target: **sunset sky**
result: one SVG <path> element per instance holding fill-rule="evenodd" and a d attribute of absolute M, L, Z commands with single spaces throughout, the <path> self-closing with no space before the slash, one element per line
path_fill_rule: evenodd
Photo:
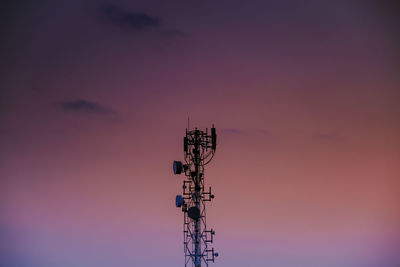
<path fill-rule="evenodd" d="M 360 0 L 346 1 L 309 0 L 303 1 L 231 0 L 227 1 L 161 0 L 133 1 L 91 0 L 25 1 L 20 0 L 3 2 L 0 13 L 0 265 L 7 267 L 137 267 L 156 266 L 171 267 L 184 266 L 183 245 L 183 213 L 175 207 L 175 196 L 181 193 L 183 177 L 172 174 L 172 160 L 183 160 L 182 141 L 189 116 L 191 127 L 208 128 L 215 124 L 218 136 L 217 154 L 205 170 L 205 183 L 213 187 L 216 198 L 207 208 L 207 222 L 216 232 L 214 246 L 220 255 L 213 267 L 400 267 L 400 7 L 399 1 Z"/>

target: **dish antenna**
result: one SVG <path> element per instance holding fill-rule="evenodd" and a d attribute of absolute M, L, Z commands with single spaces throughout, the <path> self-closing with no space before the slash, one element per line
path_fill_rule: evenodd
<path fill-rule="evenodd" d="M 183 195 L 176 195 L 176 207 L 181 208 L 184 215 L 184 241 L 185 267 L 195 267 L 208 266 L 209 262 L 213 262 L 219 253 L 214 252 L 214 248 L 209 249 L 208 245 L 212 243 L 215 233 L 214 229 L 208 230 L 206 223 L 206 214 L 205 203 L 215 198 L 211 191 L 211 187 L 205 192 L 204 175 L 204 166 L 210 162 L 215 155 L 217 140 L 216 130 L 213 124 L 210 135 L 207 128 L 205 132 L 197 129 L 193 130 L 186 129 L 186 134 L 183 141 L 185 164 L 179 161 L 173 161 L 173 171 L 176 175 L 184 173 L 186 177 L 183 183 Z"/>

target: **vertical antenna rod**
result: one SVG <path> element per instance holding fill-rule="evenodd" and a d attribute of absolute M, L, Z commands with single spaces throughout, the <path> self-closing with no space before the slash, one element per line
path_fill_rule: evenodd
<path fill-rule="evenodd" d="M 184 150 L 185 164 L 179 161 L 174 161 L 173 166 L 174 174 L 179 174 L 184 173 L 186 177 L 183 182 L 183 195 L 176 195 L 176 207 L 182 208 L 184 215 L 184 241 L 185 267 L 195 267 L 208 266 L 208 262 L 213 262 L 219 253 L 214 252 L 214 248 L 209 249 L 208 244 L 213 242 L 215 233 L 213 229 L 208 230 L 206 223 L 206 215 L 205 202 L 210 201 L 215 197 L 211 191 L 211 187 L 205 192 L 204 173 L 204 166 L 208 164 L 215 155 L 216 147 L 216 131 L 213 124 L 211 131 L 211 135 L 208 135 L 208 128 L 205 132 L 195 128 L 194 130 L 186 129 L 186 134 L 184 138 Z"/>

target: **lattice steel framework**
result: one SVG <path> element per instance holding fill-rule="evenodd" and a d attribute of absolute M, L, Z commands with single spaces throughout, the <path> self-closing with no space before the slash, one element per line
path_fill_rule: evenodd
<path fill-rule="evenodd" d="M 213 262 L 218 255 L 213 248 L 209 248 L 209 244 L 213 243 L 215 233 L 213 229 L 208 230 L 206 222 L 206 202 L 215 199 L 210 187 L 205 192 L 204 173 L 204 166 L 208 164 L 215 155 L 216 145 L 216 131 L 213 125 L 209 136 L 207 128 L 205 132 L 197 129 L 193 130 L 186 129 L 186 135 L 184 138 L 184 150 L 185 164 L 179 161 L 174 161 L 173 167 L 175 174 L 179 174 L 184 173 L 186 177 L 183 183 L 183 194 L 176 196 L 176 206 L 181 207 L 184 214 L 184 243 L 185 267 L 195 267 L 208 266 L 209 262 Z"/>

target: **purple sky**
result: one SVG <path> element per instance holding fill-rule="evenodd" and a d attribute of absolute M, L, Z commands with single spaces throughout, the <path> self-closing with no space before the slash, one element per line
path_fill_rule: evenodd
<path fill-rule="evenodd" d="M 400 5 L 397 1 L 236 1 L 97 1 L 5 1 L 0 12 L 1 34 L 0 63 L 0 265 L 10 267 L 183 266 L 182 214 L 174 205 L 175 195 L 180 193 L 182 177 L 174 176 L 171 169 L 172 160 L 183 160 L 182 141 L 189 116 L 192 126 L 205 128 L 215 124 L 219 142 L 215 159 L 206 169 L 206 185 L 212 185 L 217 199 L 207 209 L 209 225 L 216 230 L 215 246 L 221 255 L 213 266 L 292 267 L 395 267 L 400 265 L 400 89 L 400 23 L 398 17 Z"/>

